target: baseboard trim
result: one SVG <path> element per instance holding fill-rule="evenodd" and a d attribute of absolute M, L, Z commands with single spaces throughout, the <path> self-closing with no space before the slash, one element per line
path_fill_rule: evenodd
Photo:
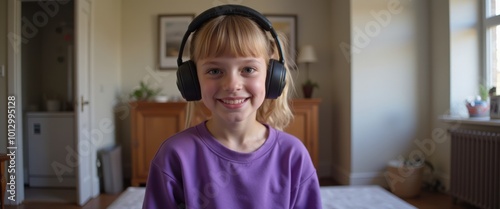
<path fill-rule="evenodd" d="M 350 176 L 350 185 L 378 185 L 387 188 L 388 186 L 383 172 L 360 172 L 356 173 L 352 173 Z"/>
<path fill-rule="evenodd" d="M 343 185 L 378 185 L 387 188 L 388 186 L 383 172 L 361 172 L 353 173 L 346 171 L 346 170 L 335 165 L 332 165 L 332 175 L 333 179 Z"/>
<path fill-rule="evenodd" d="M 332 176 L 334 180 L 342 185 L 349 185 L 350 180 L 349 176 L 350 176 L 349 172 L 340 167 L 336 165 L 332 165 Z"/>

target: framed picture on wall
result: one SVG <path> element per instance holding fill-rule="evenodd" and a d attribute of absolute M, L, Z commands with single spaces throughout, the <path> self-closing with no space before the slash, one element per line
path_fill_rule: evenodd
<path fill-rule="evenodd" d="M 183 37 L 189 25 L 194 18 L 194 14 L 182 14 L 178 15 L 159 15 L 158 18 L 158 43 L 159 53 L 158 51 L 159 59 L 159 67 L 161 70 L 172 69 L 177 69 L 177 61 L 179 50 L 181 43 Z M 183 56 L 183 60 L 189 60 L 189 50 L 184 50 Z M 185 49 L 189 49 L 189 40 L 186 44 Z"/>
<path fill-rule="evenodd" d="M 265 17 L 269 19 L 272 24 L 274 29 L 278 32 L 279 32 L 283 33 L 288 40 L 289 47 L 288 52 L 292 55 L 294 60 L 296 60 L 297 48 L 297 16 L 292 14 L 264 14 Z"/>

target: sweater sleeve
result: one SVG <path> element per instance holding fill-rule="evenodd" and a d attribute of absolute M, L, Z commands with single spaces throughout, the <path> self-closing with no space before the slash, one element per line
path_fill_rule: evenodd
<path fill-rule="evenodd" d="M 295 209 L 321 209 L 322 207 L 319 183 L 318 178 L 316 172 L 313 172 L 311 176 L 301 183 L 297 190 L 295 203 L 293 207 Z"/>
<path fill-rule="evenodd" d="M 149 171 L 144 200 L 143 205 L 143 209 L 168 208 L 168 209 L 173 208 L 171 209 L 183 208 L 184 202 L 181 190 L 177 182 L 173 178 L 162 171 L 156 164 L 152 163 Z"/>

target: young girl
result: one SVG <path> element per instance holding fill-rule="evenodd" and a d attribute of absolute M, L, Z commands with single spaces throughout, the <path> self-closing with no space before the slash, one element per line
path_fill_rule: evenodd
<path fill-rule="evenodd" d="M 146 190 L 143 208 L 175 208 L 266 209 L 297 208 L 310 209 L 321 208 L 318 178 L 308 152 L 300 140 L 293 136 L 281 131 L 293 117 L 288 105 L 289 93 L 294 86 L 287 66 L 283 65 L 283 55 L 279 41 L 273 29 L 265 28 L 268 21 L 259 13 L 249 8 L 235 5 L 226 5 L 209 9 L 194 19 L 186 34 L 185 39 L 193 32 L 190 50 L 191 60 L 183 64 L 179 57 L 179 73 L 192 72 L 189 79 L 178 77 L 179 88 L 188 101 L 200 99 L 211 112 L 211 117 L 206 121 L 172 136 L 162 144 L 151 164 Z M 269 84 L 269 77 L 278 75 L 277 83 Z M 272 31 L 274 39 L 269 37 L 265 31 Z M 273 72 L 283 70 L 283 74 Z"/>

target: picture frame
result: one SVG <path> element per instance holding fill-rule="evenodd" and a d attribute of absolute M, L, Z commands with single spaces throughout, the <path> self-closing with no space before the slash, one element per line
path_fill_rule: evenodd
<path fill-rule="evenodd" d="M 500 95 L 496 95 L 498 96 L 494 96 L 490 97 L 490 118 L 493 119 L 500 119 Z"/>
<path fill-rule="evenodd" d="M 297 46 L 297 15 L 293 14 L 264 14 L 264 15 L 272 24 L 274 29 L 278 32 L 279 32 L 283 33 L 288 40 L 289 47 L 288 51 L 295 61 L 296 61 L 298 49 Z"/>
<path fill-rule="evenodd" d="M 162 14 L 158 16 L 158 64 L 160 70 L 177 69 L 177 61 L 179 49 L 184 35 L 189 25 L 196 15 L 193 14 Z M 189 50 L 189 39 L 184 48 L 185 48 L 183 55 L 183 60 L 188 60 L 189 58 Z"/>

